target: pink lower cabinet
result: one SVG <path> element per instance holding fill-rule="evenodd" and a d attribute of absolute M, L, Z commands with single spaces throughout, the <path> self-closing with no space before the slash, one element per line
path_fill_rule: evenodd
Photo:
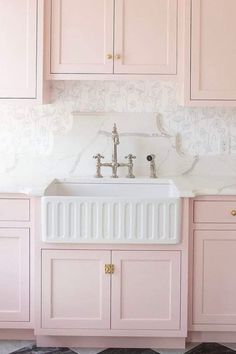
<path fill-rule="evenodd" d="M 29 237 L 29 229 L 19 228 L 0 228 L 0 305 L 0 327 L 5 327 L 5 322 L 28 322 L 30 319 L 30 302 L 29 295 L 30 291 L 29 284 L 29 257 L 30 259 L 29 250 L 29 246 L 30 242 Z"/>
<path fill-rule="evenodd" d="M 217 328 L 221 325 L 236 325 L 236 284 L 235 280 L 236 262 L 236 231 L 230 230 L 225 231 L 205 230 L 195 230 L 193 237 L 193 321 L 193 325 L 203 325 L 207 324 Z"/>
<path fill-rule="evenodd" d="M 112 316 L 111 325 L 112 329 L 148 329 L 165 330 L 169 329 L 174 330 L 180 329 L 180 251 L 114 251 L 112 254 L 112 261 L 115 266 L 115 271 L 112 277 Z"/>
<path fill-rule="evenodd" d="M 70 329 L 74 328 L 81 329 L 85 328 L 102 329 L 107 329 L 110 325 L 110 275 L 105 274 L 104 269 L 104 264 L 110 264 L 111 255 L 110 251 L 64 250 L 44 250 L 42 257 L 42 328 L 59 328 Z"/>
<path fill-rule="evenodd" d="M 142 251 L 64 250 L 43 250 L 42 263 L 42 328 L 55 329 L 80 329 L 135 330 L 139 329 L 148 330 L 175 330 L 180 329 L 180 267 L 181 251 Z"/>

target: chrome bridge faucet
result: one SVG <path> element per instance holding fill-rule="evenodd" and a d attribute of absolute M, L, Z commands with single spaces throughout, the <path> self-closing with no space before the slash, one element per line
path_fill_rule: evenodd
<path fill-rule="evenodd" d="M 92 156 L 97 160 L 96 165 L 96 173 L 95 177 L 98 178 L 102 178 L 103 176 L 101 173 L 101 168 L 104 167 L 110 167 L 112 170 L 112 178 L 118 178 L 118 174 L 117 174 L 119 166 L 120 167 L 127 167 L 128 169 L 128 173 L 127 178 L 135 178 L 134 174 L 133 173 L 133 159 L 137 158 L 131 154 L 125 157 L 128 161 L 127 163 L 118 163 L 117 147 L 119 144 L 119 133 L 118 135 L 116 124 L 114 124 L 112 132 L 112 139 L 113 145 L 112 162 L 110 163 L 104 163 L 100 162 L 105 158 L 99 152 L 96 156 Z"/>

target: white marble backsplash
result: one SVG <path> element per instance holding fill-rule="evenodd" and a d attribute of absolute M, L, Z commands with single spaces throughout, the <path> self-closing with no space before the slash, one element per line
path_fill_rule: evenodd
<path fill-rule="evenodd" d="M 34 107 L 19 107 L 0 104 L 0 184 L 9 183 L 21 185 L 25 187 L 45 181 L 57 177 L 64 177 L 94 174 L 94 167 L 95 163 L 91 157 L 95 152 L 101 152 L 110 160 L 111 149 L 109 132 L 116 120 L 121 137 L 121 143 L 119 149 L 120 159 L 130 152 L 137 154 L 136 169 L 136 175 L 146 175 L 148 171 L 145 158 L 148 153 L 156 153 L 160 175 L 203 174 L 236 175 L 236 108 L 188 108 L 179 106 L 177 102 L 177 83 L 170 82 L 144 81 L 74 81 L 62 82 L 52 82 L 52 104 Z"/>

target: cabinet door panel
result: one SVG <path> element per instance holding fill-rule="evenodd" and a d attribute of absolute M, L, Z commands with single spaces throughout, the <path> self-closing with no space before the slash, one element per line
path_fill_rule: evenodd
<path fill-rule="evenodd" d="M 29 242 L 29 229 L 20 229 L 0 228 L 0 307 L 0 322 L 24 322 L 29 321 Z"/>
<path fill-rule="evenodd" d="M 193 292 L 193 324 L 236 324 L 236 284 L 235 280 L 236 258 L 236 231 L 194 231 L 194 237 Z"/>
<path fill-rule="evenodd" d="M 110 324 L 110 275 L 104 274 L 104 263 L 110 263 L 110 251 L 48 250 L 44 250 L 42 260 L 42 324 L 43 328 L 79 328 L 109 328 Z"/>
<path fill-rule="evenodd" d="M 236 33 L 235 12 L 236 14 L 236 4 L 235 0 L 192 0 L 191 19 L 191 99 L 216 100 L 236 100 Z"/>
<path fill-rule="evenodd" d="M 147 74 L 176 74 L 176 64 L 177 50 L 176 46 L 177 38 L 177 19 L 178 15 L 177 0 L 115 0 L 115 55 L 119 54 L 122 58 L 117 61 L 115 56 L 114 69 L 114 73 Z"/>
<path fill-rule="evenodd" d="M 0 98 L 36 98 L 36 71 L 37 24 L 37 0 L 0 0 Z"/>
<path fill-rule="evenodd" d="M 156 329 L 160 330 L 171 329 L 180 329 L 180 252 L 156 251 L 116 251 L 112 253 L 112 261 L 115 266 L 115 271 L 112 277 L 112 329 Z"/>
<path fill-rule="evenodd" d="M 112 58 L 108 59 L 107 56 L 109 54 L 113 55 L 113 1 L 107 0 L 52 0 L 51 47 L 51 73 L 113 73 L 113 62 Z"/>

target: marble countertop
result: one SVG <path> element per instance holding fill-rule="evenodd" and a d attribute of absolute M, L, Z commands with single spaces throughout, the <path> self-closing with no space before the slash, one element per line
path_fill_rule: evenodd
<path fill-rule="evenodd" d="M 176 186 L 180 192 L 180 197 L 192 197 L 208 195 L 236 195 L 236 176 L 212 176 L 202 175 L 200 176 L 177 176 L 172 178 Z"/>
<path fill-rule="evenodd" d="M 209 195 L 236 195 L 236 176 L 211 176 L 207 175 L 195 176 L 187 176 L 164 176 L 156 180 L 140 178 L 132 179 L 120 178 L 115 180 L 110 178 L 96 179 L 92 177 L 82 177 L 67 179 L 65 180 L 70 182 L 91 183 L 138 183 L 144 181 L 147 183 L 162 183 L 166 181 L 172 181 L 179 191 L 180 197 L 190 197 Z M 24 185 L 23 183 L 19 184 L 8 181 L 4 183 L 0 183 L 1 186 L 0 191 L 1 194 L 20 194 L 28 196 L 34 196 L 39 197 L 44 195 L 46 188 L 53 182 L 46 180 L 44 181 L 35 181 L 31 184 Z"/>

